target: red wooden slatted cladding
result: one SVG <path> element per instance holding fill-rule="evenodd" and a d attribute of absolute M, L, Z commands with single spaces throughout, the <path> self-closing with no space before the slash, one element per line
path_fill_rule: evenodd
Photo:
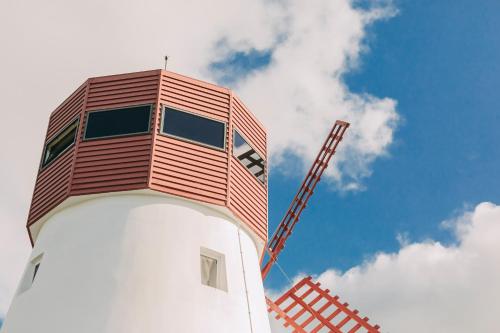
<path fill-rule="evenodd" d="M 148 183 L 149 163 L 151 155 L 152 134 L 137 135 L 121 137 L 87 140 L 82 140 L 87 117 L 83 116 L 81 122 L 82 126 L 78 138 L 76 159 L 74 165 L 72 180 L 70 188 L 70 195 L 77 195 L 147 188 Z M 150 104 L 156 104 L 159 79 L 156 70 L 146 72 L 89 79 L 85 112 L 135 105 Z"/>
<path fill-rule="evenodd" d="M 55 207 L 67 198 L 69 193 L 69 185 L 71 176 L 71 172 L 75 154 L 75 147 L 73 146 L 65 152 L 57 159 L 50 164 L 40 170 L 37 176 L 28 218 L 28 225 L 39 219 L 52 208 Z M 45 144 L 53 138 L 58 132 L 71 123 L 81 114 L 84 108 L 84 104 L 86 89 L 86 83 L 81 86 L 62 103 L 50 116 L 46 137 Z"/>
<path fill-rule="evenodd" d="M 276 319 L 284 319 L 283 326 L 291 328 L 291 332 L 304 333 L 332 332 L 335 333 L 379 333 L 379 326 L 370 324 L 367 317 L 361 318 L 358 314 L 358 310 L 351 310 L 348 308 L 349 304 L 341 302 L 338 296 L 331 296 L 328 289 L 324 289 L 320 288 L 320 283 L 313 283 L 311 277 L 306 277 L 299 282 L 274 302 L 266 298 L 269 307 L 267 311 L 276 313 Z"/>
<path fill-rule="evenodd" d="M 239 99 L 228 89 L 163 70 L 150 71 L 93 78 L 89 79 L 55 110 L 50 117 L 45 143 L 49 142 L 58 132 L 79 117 L 79 123 L 76 143 L 53 162 L 40 170 L 36 182 L 27 225 L 31 235 L 30 227 L 47 216 L 68 197 L 91 194 L 142 189 L 149 189 L 211 204 L 226 207 L 252 230 L 265 242 L 267 238 L 267 184 L 263 184 L 244 167 L 232 154 L 233 129 L 237 129 L 263 158 L 267 156 L 267 140 L 266 131 Z M 144 134 L 83 141 L 88 112 L 92 111 L 151 104 L 151 132 Z M 226 123 L 226 147 L 223 151 L 167 136 L 161 133 L 162 107 L 170 107 Z"/>

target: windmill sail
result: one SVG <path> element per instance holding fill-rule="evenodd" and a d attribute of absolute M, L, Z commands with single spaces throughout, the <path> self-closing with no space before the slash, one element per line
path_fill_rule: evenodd
<path fill-rule="evenodd" d="M 320 180 L 323 173 L 326 169 L 330 160 L 335 153 L 337 147 L 343 138 L 345 132 L 349 126 L 349 123 L 337 120 L 327 137 L 322 147 L 292 202 L 290 206 L 268 244 L 268 249 L 269 259 L 262 269 L 262 278 L 265 279 L 276 260 L 279 254 L 283 249 L 286 241 L 291 234 L 301 215 L 314 191 L 317 184 Z"/>
<path fill-rule="evenodd" d="M 357 310 L 351 310 L 348 303 L 342 303 L 337 296 L 331 296 L 328 289 L 322 289 L 319 283 L 313 282 L 311 277 L 306 277 L 299 282 L 275 301 L 273 302 L 267 297 L 268 311 L 274 313 L 276 319 L 283 323 L 283 326 L 290 328 L 290 332 L 297 333 L 379 333 L 379 326 L 368 323 L 368 318 L 359 316 Z"/>

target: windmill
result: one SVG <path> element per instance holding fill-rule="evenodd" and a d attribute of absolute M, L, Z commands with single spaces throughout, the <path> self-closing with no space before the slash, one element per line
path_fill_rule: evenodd
<path fill-rule="evenodd" d="M 276 300 L 265 298 L 263 282 L 282 251 L 349 124 L 341 121 L 335 123 L 312 166 L 277 230 L 268 243 L 267 133 L 265 128 L 238 97 L 229 89 L 164 70 L 138 72 L 89 78 L 50 114 L 26 226 L 33 249 L 2 327 L 2 333 L 84 333 L 91 332 L 114 333 L 172 332 L 181 333 L 270 333 L 269 310 L 295 332 L 378 332 L 378 327 L 372 325 L 310 278 L 305 278 Z M 270 260 L 261 265 L 266 252 Z"/>
<path fill-rule="evenodd" d="M 379 332 L 379 326 L 369 324 L 367 317 L 360 318 L 357 310 L 350 310 L 347 303 L 342 303 L 338 296 L 332 297 L 327 290 L 321 288 L 319 283 L 312 282 L 312 277 L 308 276 L 304 278 L 296 284 L 275 301 L 266 297 L 266 301 L 269 307 L 269 312 L 276 313 L 276 319 L 283 319 L 285 327 L 291 327 L 296 333 L 335 332 L 346 332 L 351 333 L 360 332 Z M 314 192 L 314 190 L 349 126 L 349 123 L 342 121 L 336 121 L 329 133 L 318 154 L 284 216 L 270 240 L 267 247 L 268 261 L 262 266 L 262 278 L 265 280 L 273 265 L 277 262 L 277 258 L 284 248 L 286 242 L 291 235 L 302 213 Z"/>

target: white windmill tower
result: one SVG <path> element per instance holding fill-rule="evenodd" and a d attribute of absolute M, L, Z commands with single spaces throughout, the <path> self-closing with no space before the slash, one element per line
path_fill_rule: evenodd
<path fill-rule="evenodd" d="M 33 247 L 25 273 L 7 314 L 2 333 L 177 332 L 270 332 L 259 264 L 267 237 L 266 130 L 230 90 L 163 70 L 150 71 L 88 79 L 51 114 L 28 220 L 28 229 Z"/>
<path fill-rule="evenodd" d="M 379 329 L 335 297 L 308 278 L 303 279 L 274 302 L 264 296 L 263 282 L 291 234 L 322 175 L 349 125 L 341 120 L 335 123 L 278 228 L 269 241 L 267 237 L 268 195 L 266 162 L 267 156 L 267 135 L 265 129 L 238 98 L 228 89 L 163 70 L 150 71 L 93 78 L 87 80 L 51 114 L 27 224 L 33 250 L 2 329 L 2 333 L 85 333 L 89 332 L 116 333 L 172 332 L 181 333 L 270 333 L 268 312 L 273 312 L 291 332 L 376 333 Z"/>

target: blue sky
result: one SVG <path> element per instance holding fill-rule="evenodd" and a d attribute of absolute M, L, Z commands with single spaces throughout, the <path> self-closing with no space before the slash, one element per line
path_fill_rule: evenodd
<path fill-rule="evenodd" d="M 483 201 L 500 202 L 500 156 L 498 148 L 500 141 L 500 103 L 498 97 L 500 82 L 500 37 L 498 26 L 500 2 L 458 0 L 451 5 L 446 1 L 398 1 L 399 15 L 387 21 L 375 23 L 369 30 L 369 52 L 363 56 L 361 68 L 345 76 L 345 82 L 352 91 L 390 97 L 398 100 L 398 111 L 403 120 L 398 129 L 388 157 L 376 160 L 373 166 L 373 174 L 365 181 L 366 191 L 341 195 L 321 183 L 279 261 L 288 274 L 293 276 L 300 272 L 317 274 L 331 267 L 342 270 L 355 266 L 378 251 L 393 252 L 399 249 L 397 234 L 406 234 L 410 241 L 421 241 L 429 238 L 446 243 L 455 241 L 451 232 L 441 227 L 440 223 Z M 270 231 L 274 230 L 300 183 L 299 178 L 288 178 L 275 171 L 270 178 Z M 276 267 L 267 281 L 268 287 L 279 287 L 286 281 Z"/>

